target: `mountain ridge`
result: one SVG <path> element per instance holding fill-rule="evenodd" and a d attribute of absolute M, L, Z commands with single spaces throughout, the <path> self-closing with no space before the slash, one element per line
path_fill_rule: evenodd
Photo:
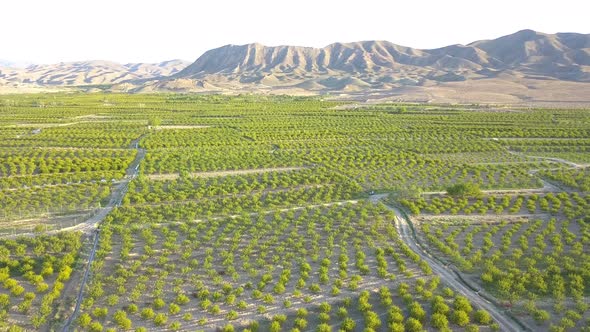
<path fill-rule="evenodd" d="M 351 73 L 362 73 L 395 69 L 400 66 L 429 67 L 430 70 L 450 71 L 459 69 L 518 70 L 528 68 L 527 65 L 535 65 L 535 73 L 552 77 L 556 74 L 554 67 L 542 68 L 539 64 L 554 64 L 573 67 L 586 66 L 590 65 L 590 35 L 570 33 L 546 34 L 528 30 L 522 30 L 513 34 L 490 40 L 475 41 L 466 45 L 456 44 L 434 49 L 418 49 L 399 45 L 386 41 L 366 41 L 346 43 L 334 43 L 321 48 L 282 45 L 278 46 L 266 46 L 256 43 L 241 45 L 228 44 L 206 52 L 193 63 L 174 76 L 179 77 L 200 77 L 210 74 L 230 74 L 259 71 L 266 72 L 289 72 L 297 69 L 308 72 L 344 71 Z M 581 80 L 590 82 L 590 74 L 568 76 L 559 71 L 559 79 Z"/>
<path fill-rule="evenodd" d="M 0 84 L 8 85 L 12 85 L 32 84 L 40 86 L 75 86 L 84 85 L 117 84 L 134 80 L 147 79 L 172 75 L 184 68 L 189 63 L 182 60 L 170 60 L 157 63 L 134 63 L 120 64 L 115 62 L 102 60 L 89 60 L 85 61 L 62 62 L 54 64 L 31 64 L 23 68 L 17 67 L 0 67 Z"/>
<path fill-rule="evenodd" d="M 466 45 L 457 44 L 431 49 L 420 49 L 399 45 L 383 40 L 372 40 L 344 43 L 333 43 L 321 48 L 288 45 L 268 46 L 257 43 L 238 45 L 229 44 L 205 52 L 193 62 L 164 62 L 157 64 L 120 64 L 104 61 L 64 63 L 24 69 L 0 69 L 0 84 L 36 84 L 40 86 L 69 86 L 99 84 L 109 85 L 111 91 L 142 92 L 282 93 L 289 94 L 333 94 L 357 96 L 383 96 L 407 100 L 432 101 L 471 101 L 528 102 L 553 98 L 574 102 L 590 103 L 590 34 L 570 33 L 549 34 L 530 30 L 521 31 L 494 39 L 474 41 Z"/>

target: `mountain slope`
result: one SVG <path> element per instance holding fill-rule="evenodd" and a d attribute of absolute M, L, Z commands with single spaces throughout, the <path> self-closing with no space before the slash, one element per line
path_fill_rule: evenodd
<path fill-rule="evenodd" d="M 590 103 L 590 35 L 573 33 L 546 34 L 529 30 L 523 30 L 497 39 L 476 41 L 467 45 L 452 45 L 435 49 L 416 49 L 383 41 L 369 41 L 331 44 L 322 48 L 287 46 L 268 47 L 260 44 L 228 45 L 207 51 L 191 64 L 176 60 L 155 64 L 120 64 L 104 61 L 93 61 L 34 66 L 24 68 L 0 68 L 0 85 L 18 87 L 29 84 L 45 87 L 49 86 L 112 85 L 112 91 L 148 92 L 159 91 L 188 92 L 246 92 L 300 94 L 333 93 L 368 98 L 391 98 L 401 100 L 459 102 L 507 102 L 560 101 Z"/>
<path fill-rule="evenodd" d="M 173 60 L 154 64 L 135 63 L 122 65 L 114 62 L 104 61 L 95 61 L 73 62 L 62 63 L 46 65 L 31 65 L 25 68 L 4 68 L 0 67 L 0 82 L 4 81 L 7 84 L 34 84 L 44 86 L 74 86 L 83 85 L 114 84 L 121 83 L 133 80 L 145 79 L 166 76 L 176 73 L 185 67 L 189 63 L 179 60 Z"/>
<path fill-rule="evenodd" d="M 370 41 L 332 44 L 322 48 L 286 46 L 268 47 L 260 44 L 230 45 L 207 51 L 193 63 L 178 73 L 164 79 L 145 82 L 135 91 L 239 91 L 285 93 L 336 93 L 354 95 L 399 97 L 403 99 L 425 101 L 475 101 L 528 102 L 541 99 L 590 102 L 590 35 L 571 33 L 546 34 L 529 30 L 523 30 L 513 34 L 492 40 L 483 40 L 464 45 L 452 45 L 436 49 L 425 50 L 402 46 L 385 41 Z"/>
<path fill-rule="evenodd" d="M 203 79 L 210 75 L 223 75 L 233 79 L 255 76 L 263 77 L 269 74 L 288 75 L 297 80 L 297 74 L 321 75 L 330 73 L 348 75 L 352 74 L 373 76 L 381 74 L 392 74 L 401 78 L 415 74 L 430 74 L 429 79 L 450 73 L 488 77 L 488 72 L 513 71 L 559 79 L 590 82 L 590 35 L 574 34 L 563 34 L 549 35 L 528 30 L 524 30 L 511 35 L 488 41 L 478 41 L 465 46 L 461 45 L 454 45 L 432 50 L 422 50 L 401 46 L 385 41 L 371 41 L 341 44 L 337 43 L 320 48 L 285 46 L 267 47 L 259 44 L 237 45 L 228 45 L 208 51 L 174 77 Z"/>

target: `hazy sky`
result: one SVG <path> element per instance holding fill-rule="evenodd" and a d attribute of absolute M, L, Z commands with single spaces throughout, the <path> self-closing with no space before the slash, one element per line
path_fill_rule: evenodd
<path fill-rule="evenodd" d="M 122 62 L 154 62 L 177 58 L 193 61 L 206 50 L 228 44 L 242 44 L 258 42 L 268 45 L 292 45 L 321 47 L 331 43 L 367 40 L 387 40 L 397 44 L 421 48 L 434 48 L 458 43 L 466 44 L 475 40 L 494 38 L 528 28 L 547 33 L 564 32 L 590 33 L 590 0 L 500 0 L 488 1 L 466 0 L 382 0 L 343 0 L 339 1 L 315 0 L 284 1 L 278 0 L 168 0 L 162 1 L 140 0 L 0 0 L 0 59 L 48 63 L 68 61 L 101 59 Z"/>

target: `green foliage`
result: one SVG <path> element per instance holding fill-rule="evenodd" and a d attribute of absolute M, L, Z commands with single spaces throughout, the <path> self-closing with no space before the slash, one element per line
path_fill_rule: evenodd
<path fill-rule="evenodd" d="M 473 309 L 469 301 L 466 297 L 462 296 L 456 296 L 454 300 L 453 305 L 454 309 L 459 311 L 463 311 L 468 314 L 472 312 Z"/>
<path fill-rule="evenodd" d="M 438 329 L 442 329 L 447 327 L 448 325 L 448 321 L 447 316 L 441 313 L 435 313 L 431 315 L 430 325 Z"/>
<path fill-rule="evenodd" d="M 148 120 L 148 125 L 151 126 L 160 126 L 162 123 L 162 119 L 158 117 L 150 117 Z"/>
<path fill-rule="evenodd" d="M 466 312 L 462 310 L 455 310 L 452 315 L 453 322 L 458 325 L 461 326 L 466 326 L 470 321 L 469 314 Z"/>
<path fill-rule="evenodd" d="M 82 313 L 78 318 L 78 325 L 82 328 L 86 328 L 90 325 L 92 321 L 92 317 L 87 313 Z"/>
<path fill-rule="evenodd" d="M 447 193 L 451 196 L 456 197 L 480 197 L 483 195 L 478 185 L 473 183 L 458 183 L 451 186 L 446 189 Z"/>
<path fill-rule="evenodd" d="M 422 328 L 422 323 L 418 320 L 412 317 L 411 317 L 407 319 L 404 326 L 405 326 L 406 331 L 411 332 L 421 332 L 423 327 Z"/>
<path fill-rule="evenodd" d="M 144 308 L 143 310 L 142 308 L 141 315 L 140 313 L 141 318 L 146 319 L 152 319 L 155 315 L 155 314 L 152 308 Z"/>
<path fill-rule="evenodd" d="M 155 325 L 157 326 L 161 326 L 165 325 L 168 320 L 168 317 L 163 313 L 159 313 L 155 315 L 153 320 Z"/>
<path fill-rule="evenodd" d="M 315 299 L 327 299 L 340 310 L 315 309 L 311 318 L 299 310 L 292 326 L 278 315 L 272 323 L 282 329 L 318 330 L 331 328 L 354 329 L 422 330 L 427 323 L 443 328 L 461 312 L 467 313 L 466 330 L 475 328 L 469 324 L 470 304 L 458 299 L 449 307 L 454 291 L 440 290 L 431 268 L 400 240 L 391 210 L 365 200 L 368 191 L 393 192 L 388 202 L 402 205 L 415 214 L 484 215 L 535 213 L 556 216 L 555 222 L 540 222 L 472 223 L 464 228 L 461 221 L 422 223 L 416 228 L 431 250 L 464 271 L 480 275 L 485 288 L 510 303 L 529 297 L 561 300 L 553 323 L 568 326 L 578 318 L 572 308 L 574 301 L 582 302 L 587 292 L 587 193 L 583 190 L 588 170 L 571 168 L 559 163 L 529 158 L 524 154 L 585 158 L 589 146 L 587 112 L 576 110 L 532 110 L 513 112 L 470 111 L 456 107 L 391 104 L 358 109 L 335 109 L 339 102 L 284 96 L 58 94 L 49 96 L 9 96 L 0 101 L 1 124 L 0 141 L 0 216 L 3 220 L 51 218 L 48 228 L 73 214 L 85 220 L 95 207 L 108 204 L 116 181 L 122 179 L 138 152 L 135 142 L 147 153 L 120 204 L 103 221 L 82 312 L 109 329 L 121 328 L 129 317 L 149 328 L 183 329 L 178 320 L 210 330 L 222 317 L 231 320 L 240 314 L 258 321 L 278 305 L 326 306 Z M 0 283 L 5 286 L 6 298 L 0 296 L 0 304 L 10 322 L 13 315 L 27 312 L 32 318 L 26 329 L 45 329 L 54 307 L 59 307 L 63 285 L 84 264 L 78 257 L 82 242 L 56 237 L 7 240 L 0 247 Z M 480 196 L 478 189 L 541 188 L 540 176 L 582 191 L 574 193 L 530 193 Z M 395 278 L 408 285 L 399 289 L 380 288 L 377 300 L 369 287 Z M 471 316 L 478 325 L 488 320 L 479 310 Z M 426 194 L 447 189 L 456 196 Z M 348 317 L 363 316 L 360 326 Z"/>
<path fill-rule="evenodd" d="M 99 332 L 103 331 L 103 327 L 101 323 L 97 321 L 93 321 L 90 325 L 89 330 L 92 332 Z"/>
<path fill-rule="evenodd" d="M 169 315 L 174 315 L 180 312 L 181 309 L 180 308 L 177 304 L 173 303 L 169 305 L 169 310 L 167 311 L 171 314 Z"/>
<path fill-rule="evenodd" d="M 491 323 L 492 321 L 492 319 L 489 313 L 486 311 L 482 309 L 478 310 L 474 313 L 474 321 L 479 324 L 483 325 L 487 325 Z"/>
<path fill-rule="evenodd" d="M 410 311 L 410 317 L 414 318 L 422 322 L 424 322 L 426 318 L 426 312 L 418 302 L 415 301 L 411 303 L 409 307 Z"/>

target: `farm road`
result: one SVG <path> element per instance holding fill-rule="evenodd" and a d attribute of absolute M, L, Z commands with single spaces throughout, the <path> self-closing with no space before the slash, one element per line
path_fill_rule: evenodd
<path fill-rule="evenodd" d="M 430 265 L 434 273 L 440 276 L 441 280 L 469 299 L 474 304 L 478 307 L 487 310 L 493 318 L 499 325 L 501 331 L 516 331 L 527 330 L 519 324 L 521 323 L 516 322 L 502 310 L 481 296 L 478 291 L 474 291 L 451 270 L 436 260 L 422 248 L 412 230 L 410 225 L 411 221 L 405 219 L 400 210 L 392 206 L 384 205 L 389 209 L 395 213 L 395 225 L 401 238 L 406 244 L 411 249 Z M 371 202 L 376 203 L 387 196 L 387 194 L 374 195 L 369 198 Z"/>

